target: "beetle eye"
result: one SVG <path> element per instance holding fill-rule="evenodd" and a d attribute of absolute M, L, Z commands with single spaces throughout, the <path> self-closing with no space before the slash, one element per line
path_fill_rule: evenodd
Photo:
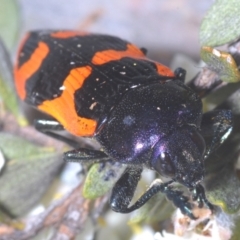
<path fill-rule="evenodd" d="M 190 137 L 193 142 L 196 146 L 201 154 L 203 155 L 206 149 L 206 145 L 204 140 L 200 133 L 196 130 L 192 130 L 194 131 L 191 131 Z"/>
<path fill-rule="evenodd" d="M 161 175 L 169 177 L 173 177 L 175 174 L 175 167 L 174 169 L 173 164 L 170 155 L 166 152 L 161 152 L 159 156 L 158 156 L 154 162 L 154 167 Z"/>

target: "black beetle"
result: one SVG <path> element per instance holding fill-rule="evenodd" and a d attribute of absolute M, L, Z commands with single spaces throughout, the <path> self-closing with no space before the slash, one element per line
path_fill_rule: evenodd
<path fill-rule="evenodd" d="M 204 189 L 200 183 L 204 176 L 204 159 L 212 152 L 226 139 L 232 128 L 231 112 L 227 110 L 216 110 L 206 114 L 202 114 L 202 103 L 198 95 L 190 88 L 184 84 L 185 70 L 177 69 L 174 73 L 166 67 L 147 58 L 145 49 L 140 49 L 128 42 L 119 38 L 111 36 L 70 31 L 37 31 L 29 33 L 19 52 L 18 59 L 15 69 L 15 83 L 20 98 L 53 116 L 57 121 L 37 120 L 36 128 L 51 136 L 62 140 L 76 147 L 76 143 L 51 131 L 53 130 L 66 130 L 78 136 L 94 137 L 101 145 L 101 150 L 93 150 L 81 148 L 65 153 L 65 160 L 69 161 L 90 162 L 102 162 L 111 161 L 127 165 L 126 170 L 114 186 L 110 200 L 111 208 L 115 211 L 125 213 L 133 211 L 141 206 L 159 191 L 164 193 L 182 212 L 190 217 L 195 218 L 191 211 L 192 206 L 188 200 L 180 191 L 172 189 L 172 182 L 178 182 L 184 185 L 192 192 L 193 200 L 198 202 L 199 207 L 206 206 L 213 210 L 212 204 L 206 198 Z M 133 205 L 129 206 L 144 167 L 154 170 L 161 175 L 171 179 L 167 182 L 155 181 L 147 191 Z"/>

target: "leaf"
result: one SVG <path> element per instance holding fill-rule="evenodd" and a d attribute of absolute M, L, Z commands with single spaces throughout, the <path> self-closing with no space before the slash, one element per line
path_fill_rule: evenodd
<path fill-rule="evenodd" d="M 228 43 L 237 39 L 240 35 L 240 27 L 239 29 L 240 23 L 240 0 L 217 0 L 205 17 L 202 22 L 200 30 L 200 40 L 201 46 L 219 46 Z"/>
<path fill-rule="evenodd" d="M 0 40 L 0 98 L 3 102 L 4 107 L 6 107 L 15 117 L 18 122 L 21 126 L 25 126 L 27 125 L 27 121 L 19 107 L 18 102 L 18 100 L 15 89 L 13 77 L 13 67 L 12 67 L 10 55 L 1 39 Z M 4 111 L 3 109 L 0 110 Z"/>
<path fill-rule="evenodd" d="M 9 50 L 11 50 L 14 45 L 17 35 L 19 27 L 19 17 L 17 3 L 15 0 L 0 0 L 1 11 L 0 18 L 0 36 L 3 40 Z"/>
<path fill-rule="evenodd" d="M 108 162 L 104 165 L 100 163 L 94 164 L 89 171 L 86 178 L 83 189 L 83 196 L 86 198 L 91 199 L 95 199 L 107 193 L 113 186 L 125 170 L 126 166 L 116 163 L 114 164 Z"/>
<path fill-rule="evenodd" d="M 0 174 L 0 209 L 2 208 L 12 216 L 20 216 L 30 210 L 40 199 L 58 172 L 63 163 L 61 153 L 57 153 L 53 148 L 42 147 L 32 144 L 32 143 L 14 135 L 0 132 L 0 148 L 7 161 L 7 162 Z"/>
<path fill-rule="evenodd" d="M 238 82 L 240 81 L 240 73 L 238 69 L 237 65 L 231 54 L 209 47 L 205 46 L 201 48 L 201 57 L 204 62 L 214 71 L 218 73 L 220 78 L 222 81 L 231 83 Z"/>

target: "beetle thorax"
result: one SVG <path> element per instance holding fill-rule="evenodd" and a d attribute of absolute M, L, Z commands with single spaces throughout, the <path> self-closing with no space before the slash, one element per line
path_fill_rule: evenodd
<path fill-rule="evenodd" d="M 202 114 L 201 112 L 202 106 L 201 100 L 188 88 L 180 81 L 176 80 L 172 80 L 164 83 L 156 83 L 135 88 L 127 92 L 116 107 L 111 112 L 107 120 L 96 135 L 97 140 L 99 141 L 107 154 L 117 161 L 131 163 L 138 163 L 142 156 L 146 151 L 150 151 L 153 147 L 160 139 L 185 125 L 193 125 L 199 128 Z"/>

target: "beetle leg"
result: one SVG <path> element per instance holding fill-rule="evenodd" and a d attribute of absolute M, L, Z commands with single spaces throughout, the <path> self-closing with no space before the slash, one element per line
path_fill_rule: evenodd
<path fill-rule="evenodd" d="M 211 210 L 215 209 L 214 208 L 212 204 L 207 200 L 205 193 L 205 191 L 202 185 L 198 184 L 192 191 L 192 195 L 193 201 L 197 201 L 199 205 L 200 208 L 202 208 L 204 204 Z"/>
<path fill-rule="evenodd" d="M 64 128 L 58 121 L 54 120 L 38 119 L 34 121 L 35 128 L 40 131 L 43 132 L 50 131 L 48 130 L 53 130 L 57 131 L 64 130 Z"/>
<path fill-rule="evenodd" d="M 130 203 L 132 199 L 138 183 L 140 179 L 143 168 L 139 168 L 127 167 L 127 168 L 123 174 L 113 187 L 112 192 L 110 199 L 110 205 L 113 211 L 124 213 L 128 213 L 138 208 L 146 202 L 147 200 L 139 206 L 135 203 L 133 206 L 129 207 L 128 206 Z"/>
<path fill-rule="evenodd" d="M 186 74 L 186 70 L 182 68 L 178 67 L 180 68 L 175 69 L 174 73 L 177 79 L 182 81 L 183 83 L 185 80 Z"/>
<path fill-rule="evenodd" d="M 58 121 L 54 120 L 49 120 L 39 119 L 34 121 L 35 128 L 39 131 L 53 138 L 61 141 L 65 143 L 74 148 L 78 148 L 79 147 L 79 143 L 78 142 L 71 139 L 58 134 L 51 131 L 60 131 L 65 130 L 64 128 Z"/>
<path fill-rule="evenodd" d="M 214 110 L 204 114 L 203 116 L 201 128 L 201 133 L 205 140 L 207 147 L 205 155 L 205 159 L 206 158 L 220 146 L 227 138 L 231 132 L 233 127 L 233 119 L 232 112 L 229 110 Z"/>
<path fill-rule="evenodd" d="M 102 151 L 98 150 L 93 150 L 85 148 L 77 148 L 79 149 L 72 150 L 64 153 L 64 160 L 67 162 L 84 162 L 84 161 L 96 163 L 99 162 L 104 162 L 109 161 L 112 159 Z"/>
<path fill-rule="evenodd" d="M 110 205 L 113 211 L 124 213 L 128 213 L 133 211 L 139 208 L 143 205 L 152 197 L 159 192 L 164 193 L 169 200 L 172 201 L 175 206 L 180 209 L 183 214 L 188 216 L 192 219 L 196 219 L 192 212 L 192 203 L 188 202 L 188 198 L 182 194 L 182 192 L 177 190 L 173 190 L 170 184 L 174 181 L 168 181 L 170 182 L 163 183 L 159 181 L 154 181 L 150 188 L 132 205 L 130 207 L 129 205 L 132 199 L 141 175 L 142 169 L 136 169 L 128 167 L 124 173 L 121 177 L 116 183 L 112 191 L 112 194 L 110 200 Z"/>
<path fill-rule="evenodd" d="M 196 217 L 195 217 L 192 211 L 193 205 L 189 202 L 189 198 L 183 195 L 183 192 L 182 192 L 178 190 L 172 190 L 170 186 L 167 186 L 165 190 L 161 192 L 165 193 L 167 198 L 172 201 L 175 206 L 181 210 L 182 214 L 187 216 L 192 219 L 195 220 L 198 218 Z"/>

